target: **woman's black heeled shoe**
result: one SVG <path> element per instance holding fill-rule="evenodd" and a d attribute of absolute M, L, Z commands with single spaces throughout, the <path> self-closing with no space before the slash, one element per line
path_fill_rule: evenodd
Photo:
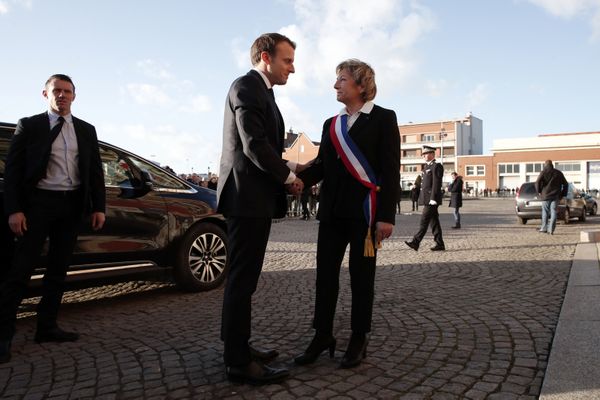
<path fill-rule="evenodd" d="M 366 334 L 355 334 L 353 333 L 351 337 L 349 342 L 348 347 L 340 364 L 340 368 L 352 368 L 359 365 L 366 356 L 366 351 L 368 340 Z"/>
<path fill-rule="evenodd" d="M 305 352 L 294 359 L 295 363 L 299 365 L 304 365 L 313 363 L 320 355 L 324 350 L 329 349 L 329 354 L 330 358 L 334 357 L 336 343 L 336 339 L 331 335 L 324 336 L 320 336 L 316 335 L 311 342 L 309 346 Z"/>

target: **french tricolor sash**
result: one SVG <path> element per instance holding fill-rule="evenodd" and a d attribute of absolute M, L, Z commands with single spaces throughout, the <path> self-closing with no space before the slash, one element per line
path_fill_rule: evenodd
<path fill-rule="evenodd" d="M 363 185 L 370 190 L 363 204 L 364 213 L 368 226 L 367 235 L 365 240 L 364 257 L 374 257 L 374 250 L 373 241 L 371 235 L 372 228 L 375 222 L 377 193 L 380 189 L 377 185 L 375 174 L 364 155 L 348 134 L 347 129 L 347 115 L 344 114 L 333 117 L 330 127 L 330 138 L 338 154 L 344 165 L 350 174 Z M 377 248 L 381 247 L 381 243 L 377 243 Z"/>

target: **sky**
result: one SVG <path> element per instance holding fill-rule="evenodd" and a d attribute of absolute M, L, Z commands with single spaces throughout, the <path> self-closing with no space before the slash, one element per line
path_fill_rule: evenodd
<path fill-rule="evenodd" d="M 280 32 L 296 41 L 295 69 L 286 86 L 275 86 L 276 99 L 288 129 L 305 133 L 313 140 L 320 141 L 323 120 L 338 113 L 343 106 L 334 99 L 335 65 L 348 58 L 357 58 L 369 63 L 375 70 L 378 93 L 374 103 L 396 111 L 399 124 L 436 121 L 464 117 L 470 113 L 483 120 L 484 153 L 489 155 L 495 139 L 531 137 L 544 133 L 600 131 L 598 96 L 600 92 L 600 0 L 269 0 L 255 1 L 153 0 L 136 1 L 0 0 L 0 122 L 12 122 L 48 109 L 41 92 L 48 76 L 63 72 L 74 79 L 77 97 L 72 107 L 72 114 L 95 125 L 99 138 L 180 172 L 218 173 L 225 99 L 231 82 L 251 69 L 249 50 L 254 39 L 264 32 Z"/>

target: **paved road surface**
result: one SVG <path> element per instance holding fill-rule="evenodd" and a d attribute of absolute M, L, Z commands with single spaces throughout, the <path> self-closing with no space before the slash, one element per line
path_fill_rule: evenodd
<path fill-rule="evenodd" d="M 292 358 L 306 348 L 312 336 L 311 319 L 314 297 L 315 261 L 317 222 L 290 219 L 274 224 L 262 277 L 254 299 L 253 338 L 257 346 L 278 348 L 282 354 L 274 364 L 291 368 L 292 377 L 282 384 L 259 387 L 230 384 L 225 378 L 219 336 L 222 289 L 196 294 L 179 293 L 171 284 L 130 283 L 68 293 L 61 314 L 62 327 L 83 333 L 77 343 L 36 345 L 33 341 L 35 321 L 32 304 L 23 305 L 13 345 L 13 362 L 0 365 L 0 398 L 5 399 L 265 399 L 535 399 L 539 394 L 575 248 L 582 229 L 599 229 L 600 217 L 590 217 L 586 223 L 559 224 L 554 236 L 538 234 L 537 224 L 517 225 L 512 201 L 507 199 L 465 200 L 462 230 L 453 230 L 450 209 L 444 204 L 441 217 L 447 252 L 431 253 L 432 237 L 427 235 L 418 254 L 403 244 L 417 229 L 419 214 L 398 215 L 395 233 L 379 254 L 373 327 L 367 358 L 359 367 L 349 370 L 337 368 L 349 337 L 350 296 L 347 267 L 342 270 L 340 296 L 335 324 L 337 351 L 333 360 L 324 355 L 312 366 L 296 367 Z"/>

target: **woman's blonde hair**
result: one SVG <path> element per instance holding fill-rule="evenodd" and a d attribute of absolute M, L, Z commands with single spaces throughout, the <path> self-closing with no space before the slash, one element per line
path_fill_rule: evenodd
<path fill-rule="evenodd" d="M 336 74 L 339 74 L 343 70 L 347 71 L 352 77 L 357 85 L 362 86 L 364 90 L 361 94 L 364 102 L 369 101 L 375 98 L 377 91 L 377 87 L 375 81 L 375 73 L 370 65 L 357 59 L 349 59 L 340 63 L 336 68 Z"/>

